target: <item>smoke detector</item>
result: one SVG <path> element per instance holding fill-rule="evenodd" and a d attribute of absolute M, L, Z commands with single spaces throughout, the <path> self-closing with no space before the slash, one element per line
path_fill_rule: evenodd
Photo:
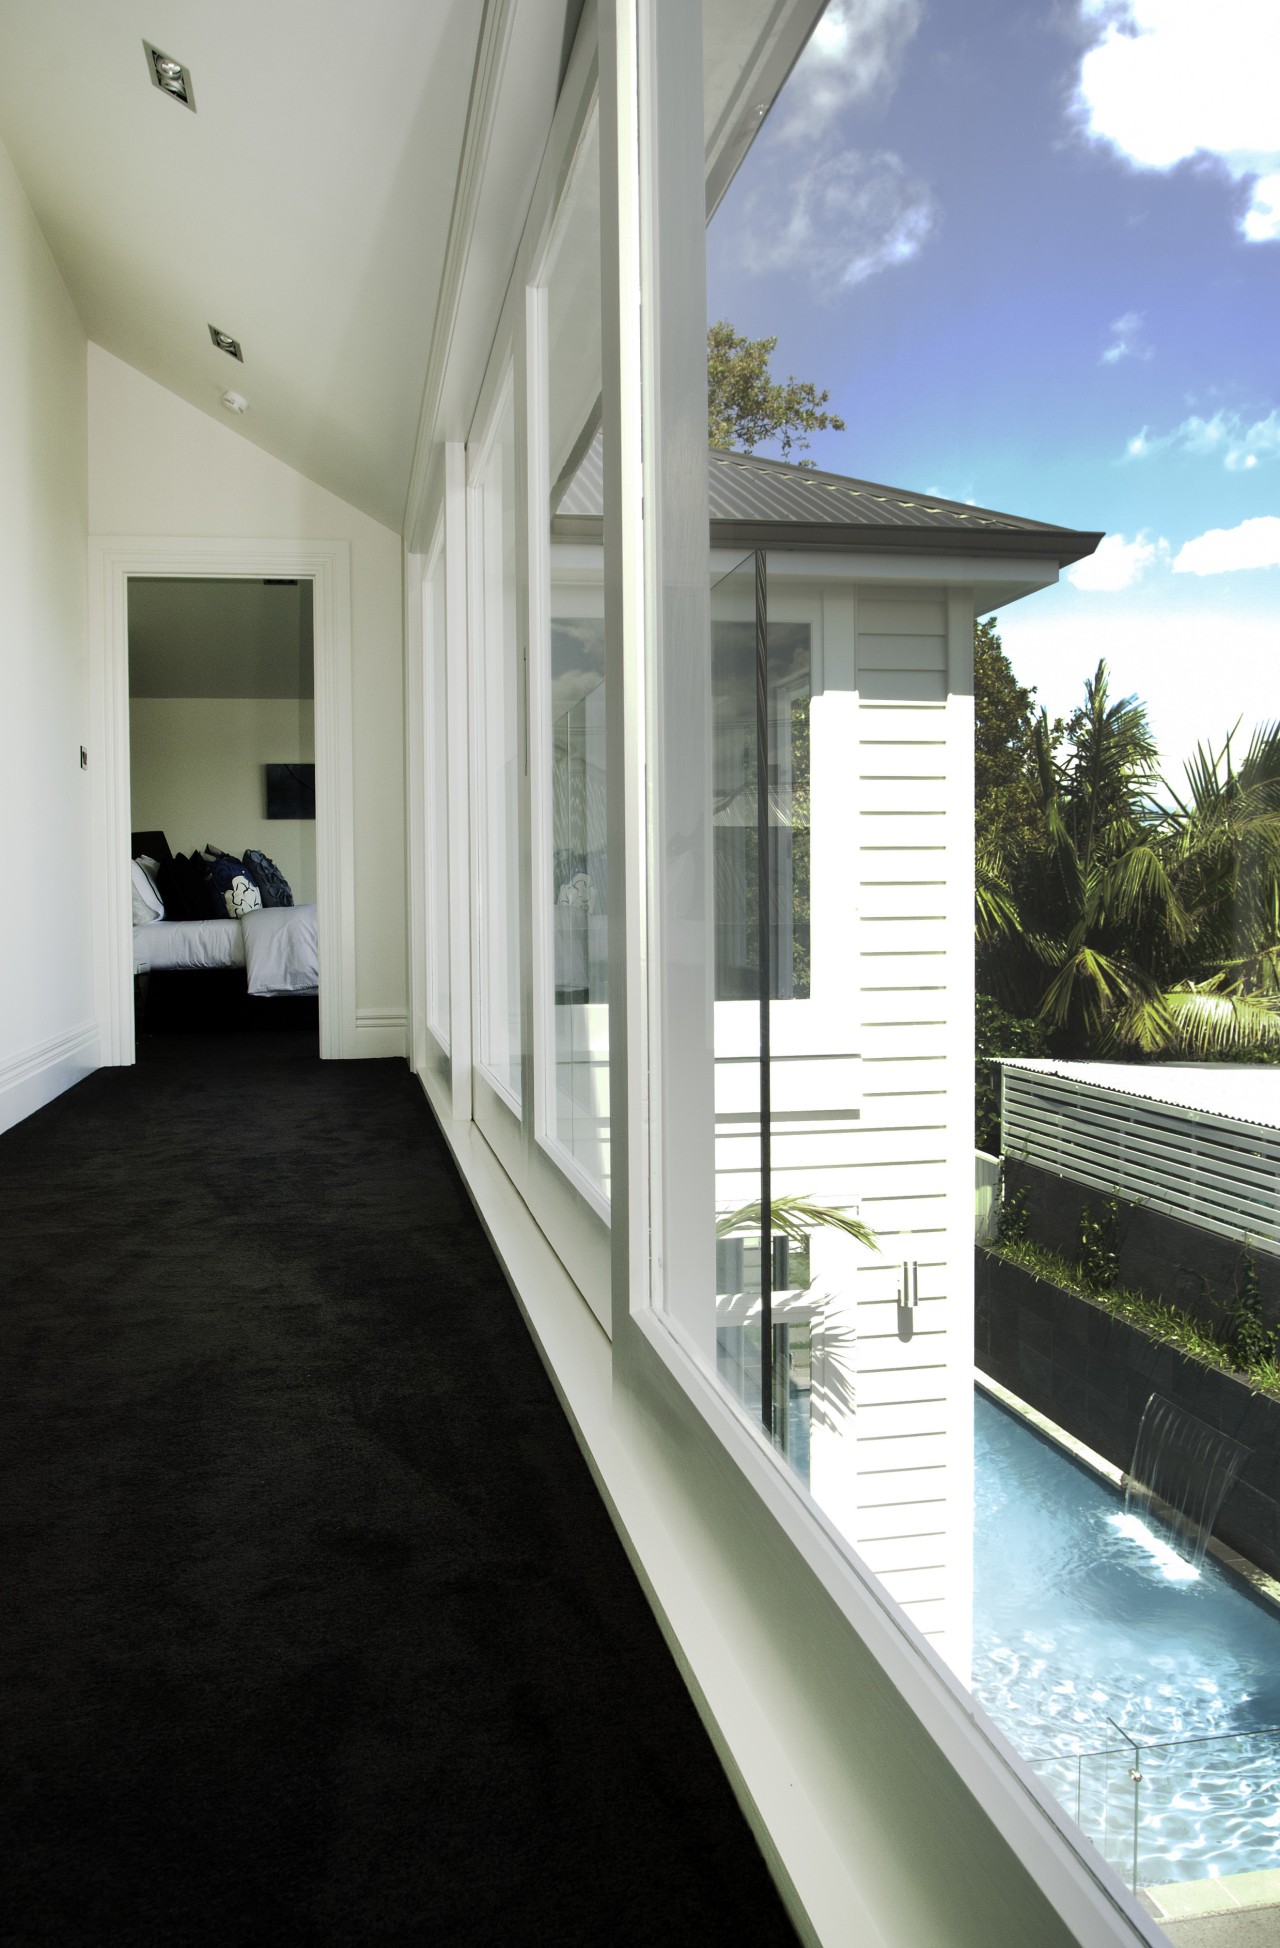
<path fill-rule="evenodd" d="M 228 411 L 238 415 L 246 413 L 249 409 L 249 402 L 243 395 L 232 390 L 226 390 L 221 396 L 221 403 Z"/>

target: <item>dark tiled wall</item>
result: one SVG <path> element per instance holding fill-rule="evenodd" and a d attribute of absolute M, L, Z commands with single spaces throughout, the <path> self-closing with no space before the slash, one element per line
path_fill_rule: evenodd
<path fill-rule="evenodd" d="M 1119 1281 L 1194 1314 L 1205 1326 L 1219 1326 L 1234 1304 L 1245 1239 L 1232 1240 L 1182 1222 L 1165 1214 L 1121 1201 L 1117 1231 Z M 1107 1195 L 1013 1158 L 1005 1158 L 1005 1193 L 1025 1186 L 1031 1233 L 1039 1242 L 1071 1259 L 1078 1257 L 1081 1214 L 1086 1203 L 1100 1213 Z M 1280 1258 L 1255 1248 L 1254 1256 L 1265 1321 L 1280 1326 Z"/>
<path fill-rule="evenodd" d="M 1250 1392 L 1243 1382 L 1199 1364 L 1086 1301 L 980 1248 L 976 1255 L 975 1361 L 979 1368 L 1123 1470 L 1129 1469 L 1143 1406 L 1153 1390 L 1182 1406 L 1252 1451 L 1224 1504 L 1214 1528 L 1220 1538 L 1271 1575 L 1280 1577 L 1280 1403 Z"/>

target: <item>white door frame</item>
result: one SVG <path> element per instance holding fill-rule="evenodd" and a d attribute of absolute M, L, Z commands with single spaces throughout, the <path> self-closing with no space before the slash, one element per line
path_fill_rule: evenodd
<path fill-rule="evenodd" d="M 350 549 L 348 541 L 95 536 L 89 539 L 90 760 L 93 782 L 92 876 L 95 1005 L 103 1066 L 130 1065 L 135 1059 L 131 896 L 129 866 L 131 823 L 127 596 L 130 577 L 298 578 L 313 582 L 315 746 L 318 788 L 316 846 L 318 944 L 321 971 L 319 1049 L 322 1059 L 356 1055 Z"/>

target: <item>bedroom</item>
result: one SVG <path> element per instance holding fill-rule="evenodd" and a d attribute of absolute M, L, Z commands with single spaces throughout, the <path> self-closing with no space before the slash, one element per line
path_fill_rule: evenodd
<path fill-rule="evenodd" d="M 316 1049 L 317 1005 L 313 590 L 309 579 L 137 577 L 128 583 L 129 716 L 135 1020 L 140 1045 L 171 1033 L 294 1030 L 298 1052 Z"/>

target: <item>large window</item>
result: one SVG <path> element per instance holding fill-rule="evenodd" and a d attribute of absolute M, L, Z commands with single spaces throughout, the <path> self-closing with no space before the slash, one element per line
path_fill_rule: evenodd
<path fill-rule="evenodd" d="M 450 874 L 448 702 L 445 551 L 443 522 L 428 561 L 423 590 L 423 614 L 425 661 L 424 703 L 426 723 L 427 928 L 427 1020 L 444 1049 L 450 1048 L 450 936 L 449 913 Z"/>
<path fill-rule="evenodd" d="M 512 1108 L 517 1108 L 522 1094 L 522 1024 L 520 926 L 520 800 L 524 754 L 521 718 L 521 663 L 517 635 L 517 578 L 516 435 L 512 376 L 507 373 L 471 472 L 472 619 L 477 693 L 476 740 L 479 775 L 477 813 L 479 836 L 479 1064 Z"/>
<path fill-rule="evenodd" d="M 605 650 L 602 549 L 597 541 L 586 547 L 564 533 L 578 518 L 570 510 L 585 506 L 594 517 L 602 507 L 600 204 L 599 121 L 593 106 L 581 131 L 540 271 L 531 293 L 530 319 L 533 588 L 535 613 L 533 689 L 540 701 L 533 799 L 535 836 L 535 1000 L 539 1021 L 539 1135 L 559 1164 L 603 1212 L 609 1192 L 608 884 Z"/>

